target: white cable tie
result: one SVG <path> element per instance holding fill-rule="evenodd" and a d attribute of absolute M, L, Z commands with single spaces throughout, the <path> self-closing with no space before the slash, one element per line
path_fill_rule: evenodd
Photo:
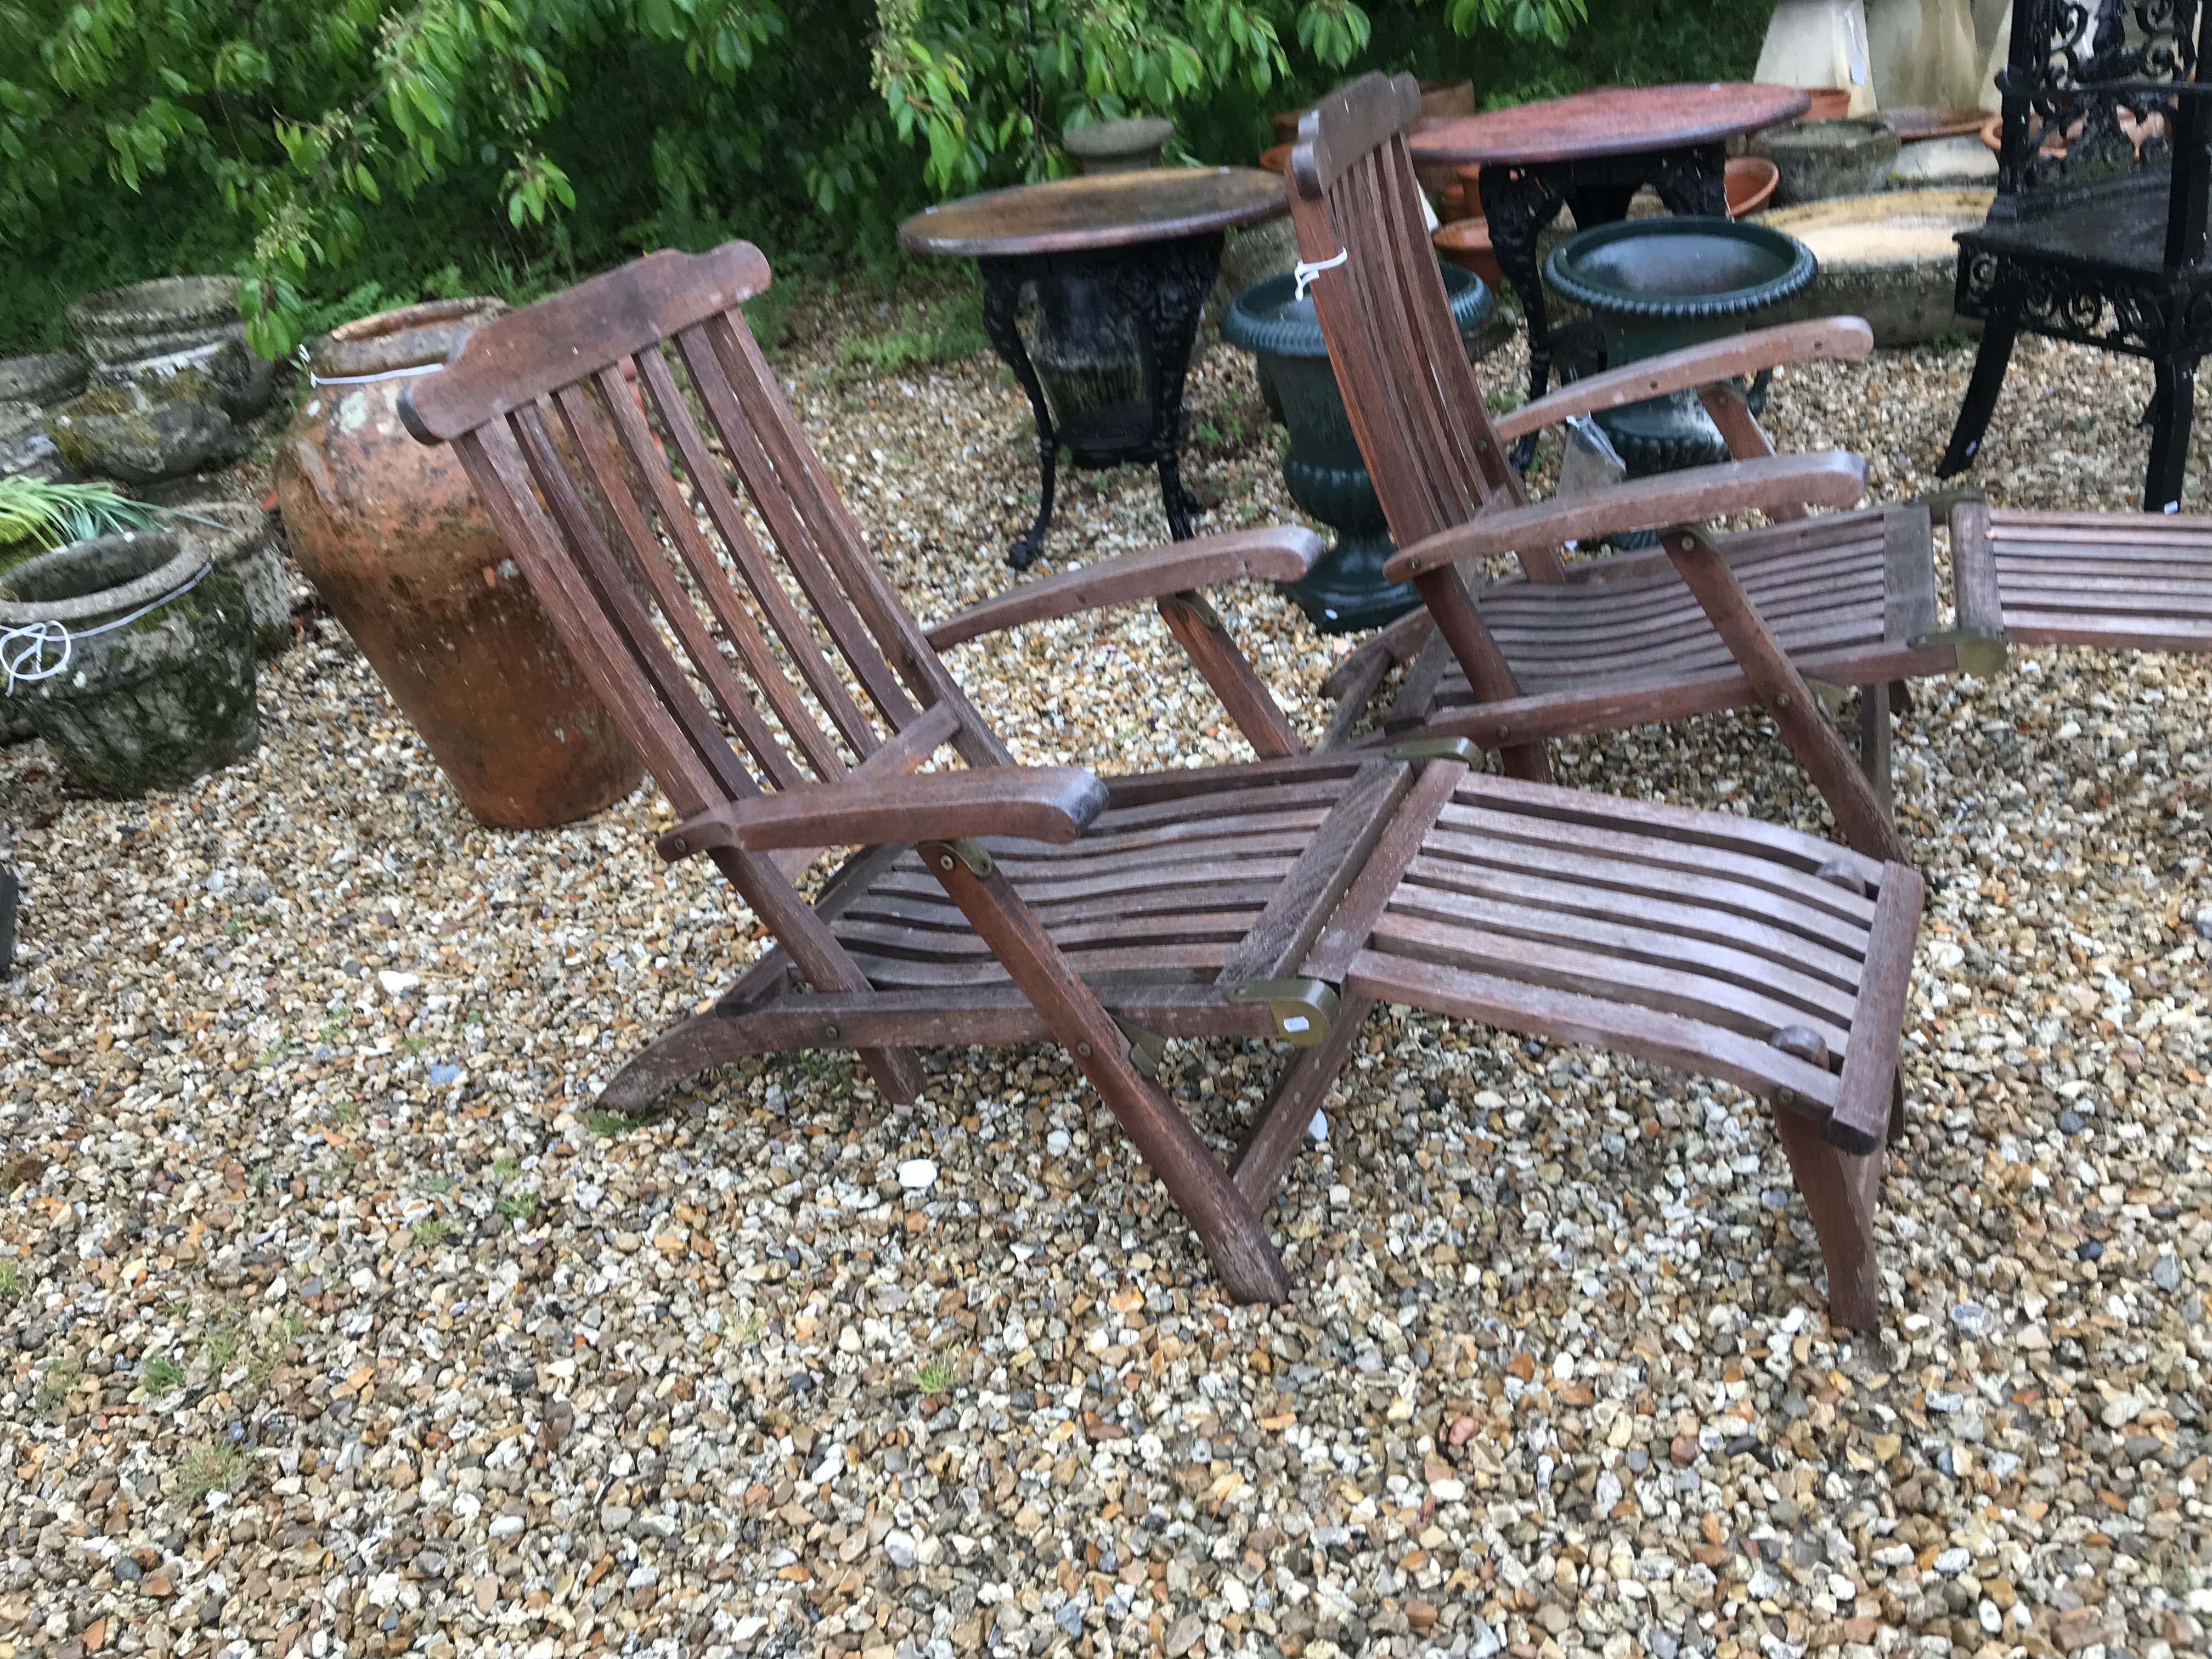
<path fill-rule="evenodd" d="M 1333 258 L 1317 262 L 1300 261 L 1293 267 L 1296 283 L 1294 300 L 1303 301 L 1314 280 L 1322 272 L 1346 264 L 1349 257 L 1348 251 L 1340 250 Z"/>
<path fill-rule="evenodd" d="M 445 365 L 434 364 L 410 367 L 368 375 L 348 377 L 320 377 L 313 372 L 306 346 L 302 344 L 295 349 L 295 360 L 313 386 L 371 384 L 395 379 L 413 377 L 436 372 Z"/>
<path fill-rule="evenodd" d="M 56 677 L 66 670 L 71 653 L 72 640 L 68 629 L 58 622 L 45 621 L 19 628 L 0 629 L 0 671 L 4 671 L 6 692 L 12 695 L 18 682 L 29 684 Z M 48 648 L 59 646 L 59 659 L 49 665 L 43 661 Z"/>
<path fill-rule="evenodd" d="M 309 371 L 307 377 L 312 386 L 364 385 L 397 379 L 413 377 L 438 372 L 444 365 L 432 364 L 408 368 L 368 375 L 351 377 L 320 377 Z"/>
<path fill-rule="evenodd" d="M 59 622 L 46 620 L 19 628 L 0 629 L 0 670 L 5 670 L 7 690 L 11 696 L 18 681 L 29 684 L 60 676 L 72 659 L 74 641 L 121 629 L 177 599 L 198 586 L 214 567 L 210 563 L 201 565 L 191 579 L 176 588 L 124 617 L 74 634 Z M 58 645 L 60 658 L 50 665 L 43 661 L 47 649 Z"/>

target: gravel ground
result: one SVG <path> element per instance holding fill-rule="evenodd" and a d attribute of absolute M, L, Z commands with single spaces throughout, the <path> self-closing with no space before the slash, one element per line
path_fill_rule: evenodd
<path fill-rule="evenodd" d="M 1380 1012 L 1273 1215 L 1299 1288 L 1280 1310 L 1224 1306 L 1181 1224 L 1057 1052 L 940 1051 L 923 1104 L 888 1109 L 842 1055 L 731 1067 L 641 1127 L 594 1116 L 593 1083 L 730 977 L 760 934 L 706 866 L 660 867 L 648 843 L 668 814 L 650 790 L 560 832 L 489 833 L 465 817 L 343 634 L 323 623 L 263 678 L 260 753 L 179 795 L 120 805 L 66 798 L 38 744 L 0 752 L 0 850 L 26 878 L 21 957 L 0 1010 L 0 1654 L 1256 1654 L 1868 1659 L 1879 1653 L 2155 1659 L 2203 1647 L 2206 1574 L 2207 1061 L 2206 678 L 2202 662 L 2032 650 L 2002 680 L 1925 684 L 1898 741 L 1900 807 L 1931 890 L 1905 1048 L 1912 1111 L 1879 1221 L 1893 1322 L 1874 1340 L 1828 1329 L 1812 1237 L 1760 1109 L 1725 1085 L 1394 1010 Z M 804 421 L 924 617 L 995 590 L 1030 477 L 1020 398 L 988 361 L 848 380 L 820 341 L 793 354 Z M 1150 616 L 1119 613 L 962 647 L 953 666 L 1024 757 L 1128 769 L 1245 753 Z M 2110 358 L 2025 343 L 1979 477 L 2002 501 L 2126 507 L 2140 475 L 2146 376 Z M 1787 374 L 1774 399 L 1779 441 L 1862 447 L 1885 499 L 1923 488 L 1972 360 L 1956 350 Z M 1823 811 L 1761 720 L 1721 718 L 1567 744 L 1574 781 L 1818 824 Z M 1197 374 L 1193 471 L 1221 528 L 1287 511 L 1246 365 L 1216 348 Z M 1127 473 L 1071 481 L 1048 552 L 1057 567 L 1161 537 L 1151 481 Z M 1317 684 L 1340 648 L 1257 588 L 1224 606 L 1296 717 L 1318 732 Z M 1175 1086 L 1224 1139 L 1263 1094 L 1274 1051 L 1180 1045 Z M 940 1173 L 907 1193 L 897 1166 L 922 1156 Z"/>

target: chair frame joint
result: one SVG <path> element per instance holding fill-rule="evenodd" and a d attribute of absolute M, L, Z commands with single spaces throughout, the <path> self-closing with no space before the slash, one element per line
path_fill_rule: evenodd
<path fill-rule="evenodd" d="M 1959 670 L 1980 678 L 1990 678 L 2003 671 L 2009 658 L 2008 642 L 2002 634 L 1993 634 L 1976 629 L 1954 628 L 1913 636 L 1907 643 L 1912 650 L 1953 648 Z"/>
<path fill-rule="evenodd" d="M 1137 1071 L 1147 1079 L 1157 1080 L 1164 1065 L 1165 1038 L 1127 1019 L 1116 1018 L 1115 1023 L 1128 1043 L 1129 1060 Z"/>
<path fill-rule="evenodd" d="M 988 878 L 995 866 L 991 855 L 979 840 L 970 836 L 929 843 L 933 847 L 942 850 L 933 854 L 925 852 L 925 857 L 933 857 L 941 870 L 950 872 L 956 860 L 978 879 Z"/>
<path fill-rule="evenodd" d="M 1459 761 L 1474 769 L 1480 769 L 1483 764 L 1483 750 L 1471 738 L 1462 736 L 1419 738 L 1395 744 L 1385 750 L 1386 757 L 1395 760 L 1418 761 L 1448 759 Z"/>
<path fill-rule="evenodd" d="M 1166 602 L 1185 608 L 1202 626 L 1217 632 L 1223 630 L 1224 623 L 1218 611 L 1205 594 L 1196 590 L 1188 589 L 1178 591 L 1168 596 Z"/>
<path fill-rule="evenodd" d="M 1322 981 L 1303 977 L 1248 981 L 1226 988 L 1226 1000 L 1241 1004 L 1266 1003 L 1275 1021 L 1279 1035 L 1297 1048 L 1315 1048 L 1327 1041 L 1340 1010 L 1338 989 Z"/>

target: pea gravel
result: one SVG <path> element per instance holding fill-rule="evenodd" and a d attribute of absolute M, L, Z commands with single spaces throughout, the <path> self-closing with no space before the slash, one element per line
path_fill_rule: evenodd
<path fill-rule="evenodd" d="M 179 794 L 120 805 L 65 797 L 38 744 L 0 751 L 0 852 L 25 878 L 21 954 L 0 1017 L 0 1655 L 1362 1655 L 2162 1659 L 2202 1649 L 2206 1619 L 2207 957 L 2207 679 L 2202 661 L 2032 649 L 2001 679 L 1923 684 L 1898 735 L 1899 811 L 1931 889 L 1904 1048 L 1912 1110 L 1878 1222 L 1892 1316 L 1877 1340 L 1830 1330 L 1811 1234 L 1761 1108 L 1726 1086 L 1469 1025 L 1379 1012 L 1272 1216 L 1298 1289 L 1280 1310 L 1225 1306 L 1174 1212 L 1058 1052 L 939 1050 L 923 1103 L 894 1109 L 837 1054 L 730 1067 L 637 1127 L 592 1115 L 594 1084 L 732 975 L 761 934 L 710 869 L 652 856 L 667 810 L 648 788 L 583 825 L 514 836 L 468 820 L 342 631 L 313 620 L 263 680 L 260 752 Z M 988 359 L 854 380 L 821 338 L 787 358 L 803 420 L 897 580 L 926 619 L 996 591 L 1032 483 L 1024 405 Z M 1116 612 L 962 647 L 952 665 L 1024 758 L 1122 769 L 1238 759 L 1248 753 L 1149 613 Z M 2105 356 L 2024 343 L 1978 476 L 2002 502 L 2131 507 L 2148 376 Z M 1972 356 L 1931 350 L 1785 373 L 1771 421 L 1781 446 L 1862 448 L 1882 500 L 1925 489 Z M 1825 815 L 1762 720 L 1726 717 L 1563 744 L 1571 781 L 1820 827 Z M 1289 513 L 1247 363 L 1216 346 L 1195 372 L 1190 468 L 1217 529 Z M 1311 733 L 1337 653 L 1269 592 L 1220 596 L 1262 673 Z M 1066 482 L 1049 568 L 1162 537 L 1153 483 L 1133 471 Z M 1277 1052 L 1181 1044 L 1171 1083 L 1224 1141 L 1264 1094 Z M 1481 371 L 1504 395 L 1522 359 L 1509 349 Z"/>

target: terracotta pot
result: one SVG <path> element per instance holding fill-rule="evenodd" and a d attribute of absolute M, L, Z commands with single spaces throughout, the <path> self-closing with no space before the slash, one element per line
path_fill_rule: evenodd
<path fill-rule="evenodd" d="M 362 650 L 473 815 L 493 828 L 538 828 L 573 821 L 618 799 L 638 784 L 643 767 L 563 647 L 483 511 L 454 453 L 417 444 L 400 423 L 396 398 L 410 379 L 398 376 L 362 384 L 317 386 L 295 417 L 277 453 L 277 494 L 295 558 Z M 477 299 L 419 305 L 349 323 L 315 343 L 311 372 L 326 380 L 438 364 L 470 333 L 505 308 L 498 301 Z"/>
<path fill-rule="evenodd" d="M 1844 118 L 1849 114 L 1852 94 L 1850 88 L 1816 88 L 1808 89 L 1811 102 L 1806 114 L 1801 118 L 1808 121 Z"/>
<path fill-rule="evenodd" d="M 2166 123 L 2162 113 L 2154 112 L 2147 119 L 2139 119 L 2132 112 L 2122 106 L 2116 113 L 2121 134 L 2129 140 L 2139 161 L 2143 144 L 2153 137 L 2165 135 Z M 2080 137 L 2086 123 L 2078 117 L 2062 131 L 2055 131 L 2045 135 L 2039 150 L 2042 157 L 2053 160 L 2064 159 L 2073 140 Z M 1979 131 L 1983 143 L 1993 153 L 2002 153 L 2002 115 L 1990 115 L 1984 122 Z"/>
<path fill-rule="evenodd" d="M 1724 185 L 1729 217 L 1740 218 L 1759 211 L 1773 196 L 1779 180 L 1779 170 L 1772 161 L 1758 155 L 1729 158 L 1725 164 Z"/>
<path fill-rule="evenodd" d="M 1260 165 L 1263 169 L 1282 175 L 1287 175 L 1291 154 L 1294 147 L 1293 143 L 1285 142 L 1273 146 L 1263 151 L 1259 159 Z"/>
<path fill-rule="evenodd" d="M 1422 118 L 1443 118 L 1471 115 L 1474 112 L 1473 85 L 1469 78 L 1447 81 L 1426 81 L 1419 83 L 1419 113 Z"/>
<path fill-rule="evenodd" d="M 1486 217 L 1477 216 L 1461 218 L 1442 225 L 1431 238 L 1440 259 L 1477 275 L 1495 293 L 1504 291 L 1504 277 L 1494 255 Z"/>

